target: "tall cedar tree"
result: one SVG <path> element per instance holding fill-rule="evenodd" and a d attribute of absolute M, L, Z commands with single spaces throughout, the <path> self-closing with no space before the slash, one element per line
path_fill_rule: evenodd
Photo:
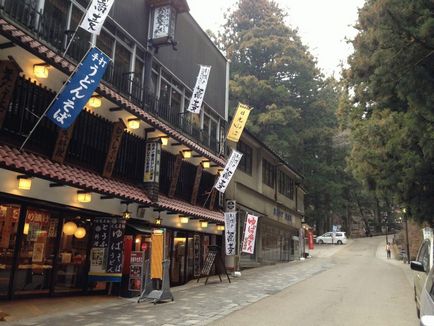
<path fill-rule="evenodd" d="M 350 66 L 344 74 L 348 90 L 346 95 L 352 102 L 341 101 L 340 115 L 344 124 L 351 128 L 353 148 L 349 158 L 349 164 L 354 176 L 380 197 L 393 195 L 396 205 L 408 208 L 412 216 L 418 219 L 433 222 L 434 216 L 434 45 L 434 2 L 430 0 L 368 0 L 360 11 L 357 25 L 358 33 L 353 42 L 355 52 L 349 59 Z"/>
<path fill-rule="evenodd" d="M 219 43 L 231 61 L 231 70 L 230 93 L 231 107 L 235 108 L 239 101 L 254 108 L 249 119 L 247 128 L 305 175 L 305 185 L 308 190 L 305 202 L 307 216 L 313 218 L 309 221 L 323 226 L 322 218 L 330 216 L 331 212 L 340 213 L 344 206 L 341 201 L 344 184 L 344 156 L 340 154 L 341 149 L 333 149 L 333 138 L 336 132 L 337 124 L 335 113 L 338 103 L 339 87 L 333 79 L 324 80 L 316 66 L 315 60 L 302 43 L 297 31 L 292 29 L 285 24 L 285 14 L 274 1 L 264 0 L 240 0 L 235 8 L 228 16 L 222 32 L 219 36 Z"/>

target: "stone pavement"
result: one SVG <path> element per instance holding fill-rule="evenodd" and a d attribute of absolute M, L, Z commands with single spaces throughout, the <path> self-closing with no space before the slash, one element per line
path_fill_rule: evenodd
<path fill-rule="evenodd" d="M 111 304 L 107 306 L 91 306 L 86 309 L 76 310 L 64 310 L 59 305 L 59 313 L 5 323 L 5 325 L 27 325 L 56 326 L 78 324 L 82 326 L 123 325 L 204 325 L 227 315 L 232 312 L 261 299 L 274 294 L 298 282 L 305 280 L 334 266 L 333 262 L 326 258 L 318 258 L 312 253 L 314 258 L 303 261 L 298 261 L 256 268 L 242 272 L 242 276 L 238 278 L 231 278 L 231 285 L 224 277 L 222 284 L 214 277 L 205 287 L 203 278 L 198 285 L 195 280 L 183 287 L 174 288 L 173 293 L 175 298 L 174 302 L 161 303 L 155 305 L 149 302 L 137 304 L 135 299 L 118 300 L 118 304 Z M 338 248 L 331 247 L 322 249 L 323 251 L 338 250 Z M 56 304 L 55 298 L 52 305 Z"/>

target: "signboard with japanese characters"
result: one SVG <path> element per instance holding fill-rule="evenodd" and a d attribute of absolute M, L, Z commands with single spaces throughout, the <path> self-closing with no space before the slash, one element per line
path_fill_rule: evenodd
<path fill-rule="evenodd" d="M 235 212 L 226 212 L 224 213 L 225 219 L 225 239 L 226 251 L 226 255 L 235 255 L 236 253 L 236 219 L 237 213 Z"/>
<path fill-rule="evenodd" d="M 258 221 L 258 217 L 250 214 L 248 214 L 246 220 L 245 226 L 243 243 L 242 248 L 242 252 L 250 254 L 253 254 L 254 252 L 256 236 L 257 227 Z"/>
<path fill-rule="evenodd" d="M 197 78 L 196 82 L 190 102 L 187 111 L 194 113 L 199 114 L 205 94 L 207 86 L 208 80 L 210 74 L 211 66 L 207 66 L 201 65 L 200 68 L 199 74 Z"/>
<path fill-rule="evenodd" d="M 78 116 L 89 99 L 98 86 L 111 59 L 105 54 L 95 47 L 92 47 L 77 67 L 76 71 L 72 74 L 51 105 L 47 113 L 47 117 L 60 127 L 64 129 L 69 128 Z"/>
<path fill-rule="evenodd" d="M 234 142 L 238 142 L 242 133 L 250 113 L 251 109 L 246 105 L 239 103 L 236 113 L 233 119 L 230 127 L 228 132 L 227 139 Z"/>
<path fill-rule="evenodd" d="M 125 226 L 125 221 L 115 218 L 107 217 L 109 218 L 96 218 L 94 222 L 94 227 L 92 240 L 91 257 L 91 263 L 89 275 L 99 277 L 98 280 L 104 280 L 104 276 L 111 281 L 120 281 L 122 264 L 123 241 Z M 119 280 L 114 280 L 112 276 L 119 277 Z"/>
<path fill-rule="evenodd" d="M 146 142 L 145 160 L 144 175 L 144 182 L 159 182 L 160 161 L 161 153 L 161 146 L 159 142 L 156 141 Z"/>
<path fill-rule="evenodd" d="M 20 69 L 15 62 L 8 60 L 1 60 L 0 63 L 0 128 L 1 128 L 7 112 L 13 93 L 15 86 L 16 81 L 19 75 Z"/>
<path fill-rule="evenodd" d="M 123 238 L 125 227 L 125 220 L 121 220 L 114 223 L 112 223 L 110 233 L 110 243 L 108 249 L 107 267 L 106 270 L 107 273 L 121 273 L 122 263 Z"/>
<path fill-rule="evenodd" d="M 229 159 L 223 171 L 219 177 L 214 187 L 219 191 L 219 192 L 224 193 L 241 159 L 243 154 L 234 150 L 233 150 Z"/>
<path fill-rule="evenodd" d="M 144 251 L 133 251 L 131 252 L 130 263 L 129 283 L 128 288 L 131 291 L 142 291 L 142 287 L 144 271 Z"/>
<path fill-rule="evenodd" d="M 201 273 L 200 266 L 200 262 L 201 258 L 200 251 L 200 235 L 196 234 L 193 237 L 193 249 L 194 265 L 194 269 L 193 267 L 194 273 L 194 277 L 196 277 L 200 276 L 200 271 Z"/>
<path fill-rule="evenodd" d="M 93 0 L 89 7 L 87 12 L 80 25 L 80 27 L 90 33 L 94 34 L 99 35 L 102 27 L 106 18 L 107 17 L 114 2 L 114 0 Z"/>
<path fill-rule="evenodd" d="M 154 40 L 172 38 L 174 37 L 174 31 L 176 16 L 176 11 L 171 8 L 170 4 L 165 6 L 161 6 L 154 9 L 153 16 L 153 21 L 151 38 L 154 42 Z"/>

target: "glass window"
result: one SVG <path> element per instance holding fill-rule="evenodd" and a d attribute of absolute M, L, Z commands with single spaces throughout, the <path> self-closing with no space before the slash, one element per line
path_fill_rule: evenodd
<path fill-rule="evenodd" d="M 62 292 L 81 291 L 85 288 L 87 280 L 86 277 L 86 266 L 87 250 L 90 238 L 89 236 L 90 230 L 89 223 L 84 219 L 78 217 L 71 219 L 65 219 L 62 228 L 62 233 L 59 247 L 58 262 L 58 268 L 55 289 L 56 292 Z"/>
<path fill-rule="evenodd" d="M 68 55 L 75 59 L 75 60 L 80 61 L 88 50 L 90 46 L 91 34 L 83 29 L 79 28 L 77 29 L 78 24 L 79 24 L 84 13 L 79 9 L 75 6 L 73 6 L 70 25 L 68 31 L 73 31 L 68 34 L 68 42 L 69 42 L 75 30 L 78 29 L 68 51 Z"/>
<path fill-rule="evenodd" d="M 274 187 L 275 180 L 274 173 L 274 167 L 271 163 L 264 159 L 263 158 L 262 171 L 262 177 L 263 183 L 269 186 L 270 187 Z"/>
<path fill-rule="evenodd" d="M 240 140 L 237 144 L 237 150 L 244 154 L 243 155 L 239 163 L 239 164 L 238 168 L 246 173 L 251 175 L 252 173 L 252 148 Z"/>
<path fill-rule="evenodd" d="M 21 246 L 18 259 L 18 267 L 14 279 L 14 294 L 30 294 L 48 293 L 52 274 L 56 239 L 57 235 L 58 219 L 53 217 L 46 211 L 28 208 L 26 215 Z"/>
<path fill-rule="evenodd" d="M 8 293 L 10 279 L 10 275 L 13 265 L 14 251 L 16 244 L 17 230 L 20 211 L 20 207 L 12 205 L 0 205 L 0 296 L 6 296 Z"/>
<path fill-rule="evenodd" d="M 294 182 L 290 177 L 281 171 L 279 171 L 279 177 L 278 192 L 291 199 L 294 199 L 294 188 L 295 190 Z"/>
<path fill-rule="evenodd" d="M 100 34 L 97 38 L 96 44 L 99 49 L 101 50 L 110 57 L 112 57 L 113 51 L 113 46 L 115 42 L 115 40 L 113 36 L 112 36 L 107 32 L 103 29 L 102 30 Z"/>

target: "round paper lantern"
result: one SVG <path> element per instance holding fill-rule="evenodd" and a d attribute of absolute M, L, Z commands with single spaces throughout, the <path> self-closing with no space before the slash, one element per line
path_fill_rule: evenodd
<path fill-rule="evenodd" d="M 70 221 L 63 225 L 63 233 L 66 235 L 72 235 L 76 232 L 77 228 L 77 226 L 74 222 Z"/>
<path fill-rule="evenodd" d="M 85 237 L 86 235 L 86 229 L 82 227 L 78 227 L 75 232 L 74 235 L 77 239 L 81 239 Z"/>

